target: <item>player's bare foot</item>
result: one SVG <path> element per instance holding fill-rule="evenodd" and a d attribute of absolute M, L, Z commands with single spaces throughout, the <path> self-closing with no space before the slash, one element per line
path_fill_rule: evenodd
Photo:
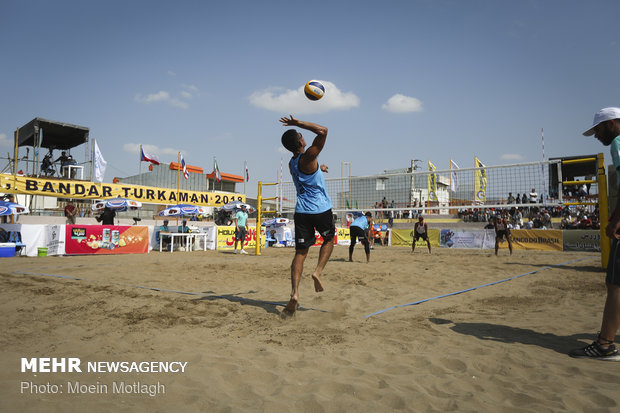
<path fill-rule="evenodd" d="M 320 279 L 320 277 L 313 275 L 312 277 L 314 282 L 315 290 L 316 292 L 320 292 L 324 291 L 324 288 Z"/>
<path fill-rule="evenodd" d="M 291 297 L 291 298 L 287 304 L 284 309 L 284 312 L 288 314 L 294 314 L 297 309 L 298 305 L 298 298 L 296 297 Z"/>

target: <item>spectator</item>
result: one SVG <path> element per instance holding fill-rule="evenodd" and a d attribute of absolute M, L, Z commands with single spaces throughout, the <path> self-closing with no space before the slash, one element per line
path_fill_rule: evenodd
<path fill-rule="evenodd" d="M 533 187 L 529 195 L 529 199 L 530 203 L 538 203 L 538 195 L 534 188 Z"/>
<path fill-rule="evenodd" d="M 168 235 L 162 235 L 165 234 L 169 234 L 170 230 L 168 225 L 169 221 L 168 219 L 164 219 L 163 223 L 164 224 L 160 226 L 160 241 L 162 244 L 163 249 L 168 249 L 168 245 L 170 244 L 170 236 Z"/>
<path fill-rule="evenodd" d="M 182 233 L 189 233 L 191 232 L 188 226 L 187 225 L 187 219 L 183 219 L 182 221 L 182 225 L 177 227 L 177 232 Z"/>

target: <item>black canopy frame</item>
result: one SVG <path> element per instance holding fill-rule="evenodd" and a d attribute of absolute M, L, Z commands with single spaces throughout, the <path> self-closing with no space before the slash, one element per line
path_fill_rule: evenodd
<path fill-rule="evenodd" d="M 32 162 L 34 163 L 33 172 L 38 176 L 40 169 L 40 165 L 39 161 L 40 153 L 40 148 L 46 148 L 50 150 L 69 150 L 75 147 L 88 143 L 89 139 L 89 128 L 62 122 L 54 121 L 37 117 L 24 125 L 15 132 L 15 144 L 13 162 L 17 171 L 18 153 L 20 147 L 33 147 L 34 149 Z M 91 156 L 88 156 L 84 163 L 92 163 Z M 85 153 L 90 154 L 88 147 Z"/>

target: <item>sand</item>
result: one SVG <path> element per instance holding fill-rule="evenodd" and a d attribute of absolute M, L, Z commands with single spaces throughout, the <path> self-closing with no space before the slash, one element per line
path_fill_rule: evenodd
<path fill-rule="evenodd" d="M 357 246 L 353 263 L 347 263 L 348 247 L 336 247 L 323 275 L 324 292 L 315 294 L 311 276 L 319 251 L 311 249 L 301 283 L 300 309 L 294 317 L 281 317 L 290 293 L 289 268 L 294 250 L 269 248 L 259 258 L 253 254 L 242 256 L 220 251 L 183 252 L 117 256 L 5 258 L 0 261 L 0 307 L 2 311 L 0 345 L 0 410 L 4 412 L 192 412 L 251 411 L 334 412 L 445 411 L 476 412 L 617 411 L 620 403 L 620 363 L 573 359 L 565 353 L 590 342 L 600 327 L 605 288 L 598 254 L 517 251 L 511 256 L 503 249 L 498 258 L 488 251 L 435 249 L 432 255 L 420 247 L 412 257 L 408 248 L 376 247 L 366 265 L 362 248 Z M 179 361 L 188 363 L 183 373 L 43 373 L 21 372 L 21 357 L 79 357 L 82 368 L 95 361 Z M 113 383 L 162 384 L 165 394 L 113 393 Z M 370 313 L 532 272 L 537 272 L 506 282 L 410 306 L 399 307 L 367 318 Z M 63 393 L 32 393 L 32 387 L 22 392 L 22 383 L 62 386 Z M 69 382 L 109 389 L 88 394 L 68 393 Z M 136 286 L 195 293 L 191 294 L 145 289 Z"/>

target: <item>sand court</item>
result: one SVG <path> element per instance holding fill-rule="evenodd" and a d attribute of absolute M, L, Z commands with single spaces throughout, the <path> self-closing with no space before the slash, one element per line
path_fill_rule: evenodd
<path fill-rule="evenodd" d="M 318 248 L 310 249 L 300 286 L 300 308 L 294 317 L 280 316 L 289 298 L 292 248 L 266 249 L 260 257 L 213 251 L 170 254 L 156 252 L 142 255 L 23 258 L 3 259 L 0 274 L 3 318 L 0 355 L 2 402 L 7 411 L 178 411 L 181 405 L 187 411 L 427 411 L 431 410 L 481 411 L 615 411 L 619 405 L 620 363 L 571 359 L 565 353 L 592 340 L 599 327 L 605 292 L 599 254 L 587 253 L 517 251 L 511 256 L 503 249 L 497 258 L 492 251 L 435 249 L 431 255 L 423 248 L 412 255 L 407 247 L 377 247 L 371 253 L 371 262 L 366 265 L 363 251 L 356 250 L 349 264 L 347 247 L 336 247 L 321 277 L 326 291 L 316 293 L 310 276 L 318 256 Z M 86 362 L 187 361 L 184 373 L 139 372 L 21 373 L 21 357 L 77 357 Z M 64 393 L 33 394 L 19 390 L 22 382 L 63 384 Z M 166 393 L 113 393 L 113 384 L 163 385 Z M 108 393 L 68 393 L 67 382 L 108 386 Z M 441 296 L 415 305 L 406 305 Z"/>

